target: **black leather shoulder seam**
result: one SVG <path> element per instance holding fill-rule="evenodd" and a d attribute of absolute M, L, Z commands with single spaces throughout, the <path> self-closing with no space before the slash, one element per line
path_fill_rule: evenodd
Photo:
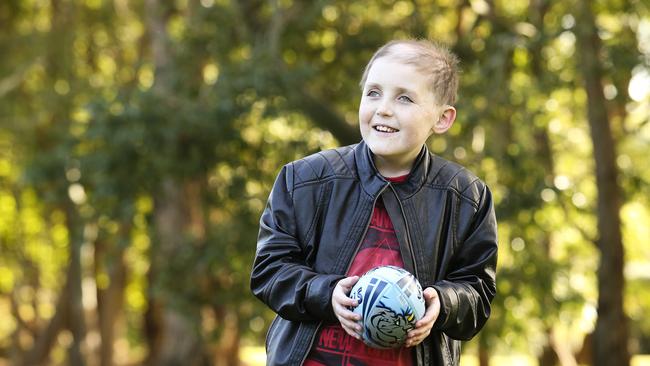
<path fill-rule="evenodd" d="M 479 202 L 474 200 L 473 199 L 462 194 L 462 192 L 460 191 L 455 187 L 447 185 L 435 184 L 429 184 L 425 186 L 427 187 L 436 190 L 444 190 L 449 191 L 457 196 L 461 199 L 466 201 L 470 204 L 477 210 L 479 206 Z"/>
<path fill-rule="evenodd" d="M 336 176 L 343 177 L 347 176 L 354 177 L 354 173 L 350 166 L 350 162 L 346 161 L 346 157 L 350 159 L 349 155 L 353 150 L 350 146 L 345 147 L 321 151 L 305 157 L 294 162 L 295 170 L 295 174 L 297 178 L 296 186 L 309 182 L 326 179 L 332 176 Z"/>

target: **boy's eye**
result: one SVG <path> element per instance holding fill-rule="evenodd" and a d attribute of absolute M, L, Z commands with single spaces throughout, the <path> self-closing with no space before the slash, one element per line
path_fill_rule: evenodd
<path fill-rule="evenodd" d="M 412 99 L 411 99 L 407 96 L 405 95 L 403 95 L 399 97 L 398 100 L 405 102 L 411 103 L 413 102 Z"/>
<path fill-rule="evenodd" d="M 379 93 L 377 91 L 373 90 L 372 90 L 367 93 L 367 96 L 374 97 L 380 96 L 379 95 Z"/>

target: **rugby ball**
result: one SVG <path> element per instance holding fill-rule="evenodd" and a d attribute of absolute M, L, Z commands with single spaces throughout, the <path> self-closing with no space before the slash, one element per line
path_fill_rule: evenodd
<path fill-rule="evenodd" d="M 402 346 L 405 342 L 408 331 L 415 328 L 415 323 L 425 315 L 425 304 L 422 287 L 414 276 L 403 268 L 392 266 L 379 266 L 370 270 L 363 275 L 353 287 L 349 296 L 358 301 L 358 305 L 352 309 L 353 312 L 361 315 L 363 328 L 362 340 L 370 347 L 382 349 L 397 348 Z"/>

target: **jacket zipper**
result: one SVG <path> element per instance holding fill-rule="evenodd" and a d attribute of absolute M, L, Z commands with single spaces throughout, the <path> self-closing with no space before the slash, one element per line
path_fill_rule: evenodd
<path fill-rule="evenodd" d="M 381 189 L 374 199 L 373 202 L 369 217 L 367 220 L 364 231 L 360 239 L 355 246 L 355 250 L 350 260 L 347 265 L 346 269 L 344 273 L 346 277 L 354 259 L 357 254 L 362 242 L 366 235 L 371 221 L 374 208 L 376 204 L 377 200 L 382 194 L 386 188 L 390 186 L 390 182 Z M 309 342 L 309 346 L 302 359 L 300 365 L 303 365 L 313 345 L 315 338 L 324 322 L 320 321 Z"/>
<path fill-rule="evenodd" d="M 417 266 L 415 258 L 414 251 L 411 241 L 411 239 L 408 222 L 405 213 L 404 208 L 401 201 L 394 188 L 391 186 L 393 192 L 400 207 L 401 214 L 404 221 L 404 225 L 406 229 L 406 238 L 407 244 L 413 265 L 414 274 L 417 280 L 418 276 L 419 278 L 418 273 Z M 421 343 L 416 346 L 416 364 L 417 362 L 417 355 L 423 352 L 423 347 Z"/>
<path fill-rule="evenodd" d="M 393 192 L 400 207 L 400 211 L 405 224 L 406 232 L 406 238 L 407 244 L 413 265 L 414 273 L 415 277 L 418 278 L 418 274 L 417 267 L 415 259 L 414 252 L 410 237 L 410 233 L 408 223 L 406 216 L 404 212 L 404 208 L 401 201 L 394 188 L 391 186 Z"/>
<path fill-rule="evenodd" d="M 372 218 L 373 211 L 376 204 L 377 200 L 383 193 L 386 189 L 391 186 L 389 182 L 381 189 L 373 201 L 372 208 L 370 215 L 366 223 L 365 228 L 360 240 L 356 245 L 355 250 L 350 260 L 347 265 L 345 272 L 346 276 L 352 264 L 352 263 L 358 252 L 360 248 L 361 244 L 365 237 L 369 228 Z"/>

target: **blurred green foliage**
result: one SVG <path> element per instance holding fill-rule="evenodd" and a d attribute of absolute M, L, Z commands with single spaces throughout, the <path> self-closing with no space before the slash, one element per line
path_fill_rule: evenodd
<path fill-rule="evenodd" d="M 494 192 L 499 222 L 498 294 L 486 329 L 464 349 L 474 353 L 479 344 L 494 353 L 523 352 L 540 358 L 552 334 L 573 354 L 581 349 L 583 336 L 592 330 L 596 315 L 596 187 L 586 111 L 586 98 L 576 59 L 574 1 L 520 1 L 483 0 L 405 1 L 179 0 L 154 4 L 164 20 L 166 53 L 157 56 L 146 2 L 94 0 L 8 0 L 0 3 L 0 221 L 0 358 L 17 361 L 34 348 L 55 313 L 74 248 L 80 248 L 81 292 L 87 331 L 85 357 L 98 357 L 98 308 L 104 300 L 99 294 L 115 282 L 116 268 L 124 269 L 122 312 L 116 318 L 116 364 L 136 363 L 146 358 L 150 332 L 146 315 L 157 293 L 168 306 L 187 317 L 207 359 L 222 349 L 225 337 L 235 336 L 245 344 L 262 344 L 272 313 L 250 295 L 248 284 L 259 218 L 275 175 L 284 163 L 319 150 L 357 141 L 358 80 L 368 59 L 379 46 L 393 38 L 426 37 L 448 43 L 463 61 L 457 124 L 445 135 L 432 137 L 428 145 L 435 153 L 466 166 L 487 182 Z M 650 354 L 649 284 L 650 161 L 647 153 L 650 137 L 650 5 L 642 1 L 599 0 L 592 3 L 603 45 L 604 91 L 617 146 L 617 160 L 624 197 L 622 213 L 627 266 L 626 311 L 631 320 L 631 351 Z M 180 186 L 189 218 L 171 252 L 160 248 L 156 217 L 167 180 Z M 57 338 L 50 357 L 53 364 L 64 364 L 69 340 Z M 238 333 L 225 325 L 234 317 Z"/>

